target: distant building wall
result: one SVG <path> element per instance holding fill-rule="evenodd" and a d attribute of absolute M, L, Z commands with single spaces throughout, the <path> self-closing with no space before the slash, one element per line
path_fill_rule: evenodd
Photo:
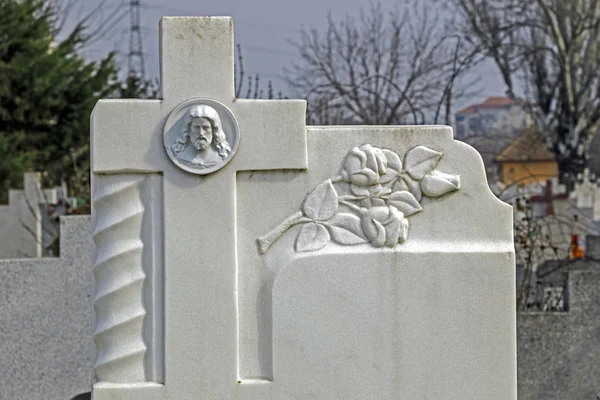
<path fill-rule="evenodd" d="M 517 323 L 518 357 L 518 400 L 534 400 L 595 399 L 600 389 L 600 260 L 586 260 L 571 263 L 568 281 L 568 311 L 560 313 L 519 313 Z"/>
<path fill-rule="evenodd" d="M 456 113 L 455 118 L 455 122 L 456 138 L 463 139 L 478 135 L 487 136 L 502 135 L 515 136 L 527 126 L 530 122 L 528 117 L 521 107 L 514 103 L 511 99 L 504 97 L 490 97 L 482 103 L 470 105 Z"/>
<path fill-rule="evenodd" d="M 540 161 L 524 162 L 501 162 L 501 180 L 506 185 L 516 184 L 521 185 L 528 185 L 532 183 L 545 182 L 550 178 L 558 176 L 558 164 L 553 161 Z"/>
<path fill-rule="evenodd" d="M 91 340 L 92 335 L 91 318 L 92 303 L 91 238 L 91 220 L 89 216 L 73 216 L 61 218 L 61 253 L 59 258 L 34 258 L 14 260 L 0 260 L 0 372 L 0 399 L 31 399 L 68 400 L 81 393 L 91 391 Z"/>

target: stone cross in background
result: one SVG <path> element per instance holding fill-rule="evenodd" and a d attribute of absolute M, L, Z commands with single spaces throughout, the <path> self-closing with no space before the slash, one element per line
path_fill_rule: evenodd
<path fill-rule="evenodd" d="M 573 200 L 575 200 L 577 209 L 591 209 L 591 216 L 594 222 L 600 221 L 600 183 L 594 174 L 590 174 L 588 169 L 585 169 L 583 174 L 579 175 L 573 191 L 570 195 Z"/>
<path fill-rule="evenodd" d="M 58 212 L 66 213 L 66 196 L 65 189 L 60 187 L 42 189 L 40 173 L 24 173 L 23 184 L 23 190 L 9 190 L 9 205 L 0 205 L 0 259 L 14 258 L 37 257 L 52 255 L 57 256 L 57 254 L 48 254 L 47 249 L 58 236 L 59 232 L 57 222 L 50 220 L 48 211 L 50 207 L 56 207 L 58 202 L 64 205 Z"/>
<path fill-rule="evenodd" d="M 0 370 L 4 371 L 0 380 L 0 399 L 70 399 L 76 394 L 90 391 L 91 382 L 90 367 L 91 298 L 90 263 L 90 216 L 69 216 L 60 220 L 61 257 L 22 258 L 9 260 L 0 260 L 0 318 L 2 325 L 0 332 Z"/>
<path fill-rule="evenodd" d="M 102 100 L 92 115 L 92 160 L 95 375 L 94 399 L 291 399 L 458 399 L 516 399 L 516 367 L 514 265 L 511 209 L 495 198 L 487 186 L 480 156 L 470 146 L 453 141 L 450 127 L 305 127 L 305 102 L 300 100 L 245 100 L 233 98 L 233 28 L 231 18 L 164 18 L 161 22 L 161 100 Z"/>
<path fill-rule="evenodd" d="M 541 203 L 545 205 L 544 215 L 554 215 L 554 208 L 553 204 L 555 200 L 564 200 L 568 198 L 568 195 L 565 193 L 560 193 L 557 194 L 553 192 L 553 180 L 547 180 L 545 188 L 543 188 L 544 193 L 540 195 L 534 195 L 530 197 L 530 201 L 536 203 Z"/>

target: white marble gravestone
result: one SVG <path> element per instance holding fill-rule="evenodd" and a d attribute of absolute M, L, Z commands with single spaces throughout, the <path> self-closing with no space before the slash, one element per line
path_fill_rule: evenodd
<path fill-rule="evenodd" d="M 487 186 L 481 157 L 468 145 L 454 141 L 449 127 L 306 127 L 304 100 L 235 100 L 233 84 L 233 28 L 231 18 L 164 18 L 161 22 L 161 63 L 162 101 L 100 100 L 92 115 L 92 143 L 95 299 L 94 304 L 95 400 L 135 399 L 154 400 L 208 399 L 516 399 L 515 283 L 511 208 L 497 200 Z"/>

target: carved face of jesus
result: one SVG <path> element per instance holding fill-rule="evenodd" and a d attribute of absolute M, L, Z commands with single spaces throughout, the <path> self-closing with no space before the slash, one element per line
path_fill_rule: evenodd
<path fill-rule="evenodd" d="M 209 148 L 212 142 L 213 138 L 213 130 L 211 121 L 209 119 L 202 117 L 196 117 L 192 119 L 190 126 L 190 140 L 195 149 L 199 151 L 203 151 Z"/>

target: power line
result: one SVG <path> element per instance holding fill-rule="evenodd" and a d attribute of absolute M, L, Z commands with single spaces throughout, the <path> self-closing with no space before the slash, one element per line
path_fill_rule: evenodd
<path fill-rule="evenodd" d="M 119 16 L 112 21 L 108 26 L 103 26 L 92 33 L 90 36 L 92 39 L 86 44 L 89 46 L 94 44 L 104 39 L 109 33 L 113 32 L 113 29 L 126 17 L 128 13 L 124 12 Z"/>
<path fill-rule="evenodd" d="M 144 78 L 145 74 L 145 63 L 142 44 L 141 21 L 141 0 L 130 0 L 129 5 L 130 22 L 129 39 L 128 68 L 128 75 Z"/>
<path fill-rule="evenodd" d="M 235 25 L 243 25 L 254 28 L 265 30 L 280 32 L 292 33 L 297 34 L 299 30 L 286 25 L 267 23 L 233 17 Z M 198 9 L 174 7 L 168 5 L 150 4 L 146 2 L 143 6 L 144 8 L 162 11 L 169 11 L 181 14 L 182 15 L 198 15 Z"/>

